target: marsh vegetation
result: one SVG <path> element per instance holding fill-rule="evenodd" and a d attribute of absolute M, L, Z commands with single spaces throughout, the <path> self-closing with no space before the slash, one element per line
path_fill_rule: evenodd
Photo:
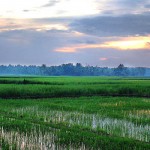
<path fill-rule="evenodd" d="M 149 78 L 133 78 L 111 77 L 31 77 L 1 77 L 0 80 L 0 137 L 0 149 L 5 150 L 18 150 L 22 149 L 37 150 L 45 150 L 54 149 L 65 150 L 78 149 L 85 150 L 92 149 L 96 150 L 100 149 L 105 150 L 134 150 L 150 150 L 150 144 L 150 82 Z"/>

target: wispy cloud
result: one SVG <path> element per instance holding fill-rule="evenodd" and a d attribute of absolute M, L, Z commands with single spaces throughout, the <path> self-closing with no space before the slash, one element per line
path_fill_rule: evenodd
<path fill-rule="evenodd" d="M 55 30 L 68 30 L 69 27 L 68 27 L 67 23 L 55 22 L 51 21 L 45 22 L 44 21 L 42 22 L 37 20 L 31 19 L 0 19 L 0 32 L 12 30 L 34 30 L 38 31 Z"/>
<path fill-rule="evenodd" d="M 59 0 L 51 0 L 46 4 L 45 4 L 40 7 L 51 7 L 55 5 L 61 1 Z"/>
<path fill-rule="evenodd" d="M 101 57 L 100 60 L 101 61 L 105 61 L 109 59 L 105 57 Z"/>

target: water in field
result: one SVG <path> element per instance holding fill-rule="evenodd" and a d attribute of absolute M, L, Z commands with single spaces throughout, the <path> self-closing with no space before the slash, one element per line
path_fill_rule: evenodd
<path fill-rule="evenodd" d="M 57 123 L 64 122 L 68 124 L 68 126 L 77 125 L 85 127 L 88 127 L 94 130 L 101 130 L 101 129 L 105 131 L 109 134 L 116 135 L 118 136 L 131 138 L 142 141 L 149 142 L 150 142 L 150 125 L 148 124 L 140 124 L 134 123 L 131 121 L 127 121 L 126 118 L 122 119 L 111 118 L 97 114 L 90 114 L 79 112 L 74 111 L 68 112 L 69 111 L 44 110 L 40 109 L 37 107 L 24 107 L 26 108 L 16 109 L 11 111 L 17 113 L 18 117 L 20 115 L 24 115 L 28 112 L 30 112 L 30 118 L 33 114 L 34 117 L 42 119 L 45 122 L 50 122 Z M 138 114 L 135 115 L 133 111 L 133 113 L 129 112 L 128 116 L 129 115 L 132 119 L 133 115 L 143 118 L 142 117 L 144 116 Z M 149 115 L 147 115 L 147 118 L 149 118 Z M 143 111 L 142 115 L 144 113 Z"/>
<path fill-rule="evenodd" d="M 19 150 L 69 150 L 76 150 L 75 146 L 71 144 L 65 145 L 61 144 L 60 146 L 59 142 L 59 138 L 57 136 L 56 131 L 50 132 L 44 132 L 40 129 L 40 125 L 37 129 L 37 127 L 33 127 L 31 133 L 21 133 L 18 131 L 7 131 L 3 129 L 3 127 L 0 128 L 0 145 L 4 145 L 10 150 L 14 150 L 12 149 Z M 87 149 L 83 143 L 78 148 L 78 149 L 85 150 Z M 1 150 L 1 146 L 0 149 Z"/>

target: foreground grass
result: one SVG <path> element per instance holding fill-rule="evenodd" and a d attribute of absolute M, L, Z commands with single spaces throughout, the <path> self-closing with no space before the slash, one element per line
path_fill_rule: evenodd
<path fill-rule="evenodd" d="M 14 149 L 19 149 L 19 147 L 23 146 L 28 149 L 40 149 L 40 147 L 44 148 L 53 149 L 102 149 L 106 150 L 123 149 L 137 149 L 146 150 L 150 149 L 150 103 L 150 99 L 142 98 L 109 97 L 82 97 L 80 98 L 70 98 L 38 99 L 20 99 L 16 100 L 6 99 L 8 100 L 2 99 L 0 101 L 0 130 L 1 134 L 0 135 L 1 147 L 4 149 L 8 149 L 8 147 Z"/>

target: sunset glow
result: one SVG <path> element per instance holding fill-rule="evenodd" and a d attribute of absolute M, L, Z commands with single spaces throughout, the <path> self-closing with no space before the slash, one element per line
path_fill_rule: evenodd
<path fill-rule="evenodd" d="M 107 58 L 103 57 L 99 59 L 102 61 L 105 61 L 109 59 Z"/>
<path fill-rule="evenodd" d="M 150 37 L 129 37 L 131 38 L 127 38 L 120 40 L 122 41 L 116 41 L 106 42 L 104 47 L 112 48 L 116 48 L 122 50 L 127 50 L 142 49 L 148 49 L 150 48 L 149 44 L 150 40 Z"/>
<path fill-rule="evenodd" d="M 58 23 L 47 23 L 35 22 L 34 20 L 30 19 L 8 19 L 10 20 L 6 19 L 0 19 L 0 32 L 4 31 L 15 30 L 25 30 L 30 29 L 38 31 L 51 30 L 53 29 L 58 30 L 68 30 L 68 26 L 66 24 Z"/>
<path fill-rule="evenodd" d="M 149 45 L 150 47 L 149 43 L 150 39 L 149 37 L 130 37 L 126 38 L 121 38 L 121 40 L 116 41 L 112 41 L 106 42 L 99 44 L 81 44 L 68 47 L 65 47 L 54 50 L 57 52 L 72 53 L 79 51 L 83 49 L 89 49 L 93 48 L 93 49 L 97 48 L 102 49 L 110 49 L 127 50 L 133 50 L 148 49 L 150 48 Z"/>

